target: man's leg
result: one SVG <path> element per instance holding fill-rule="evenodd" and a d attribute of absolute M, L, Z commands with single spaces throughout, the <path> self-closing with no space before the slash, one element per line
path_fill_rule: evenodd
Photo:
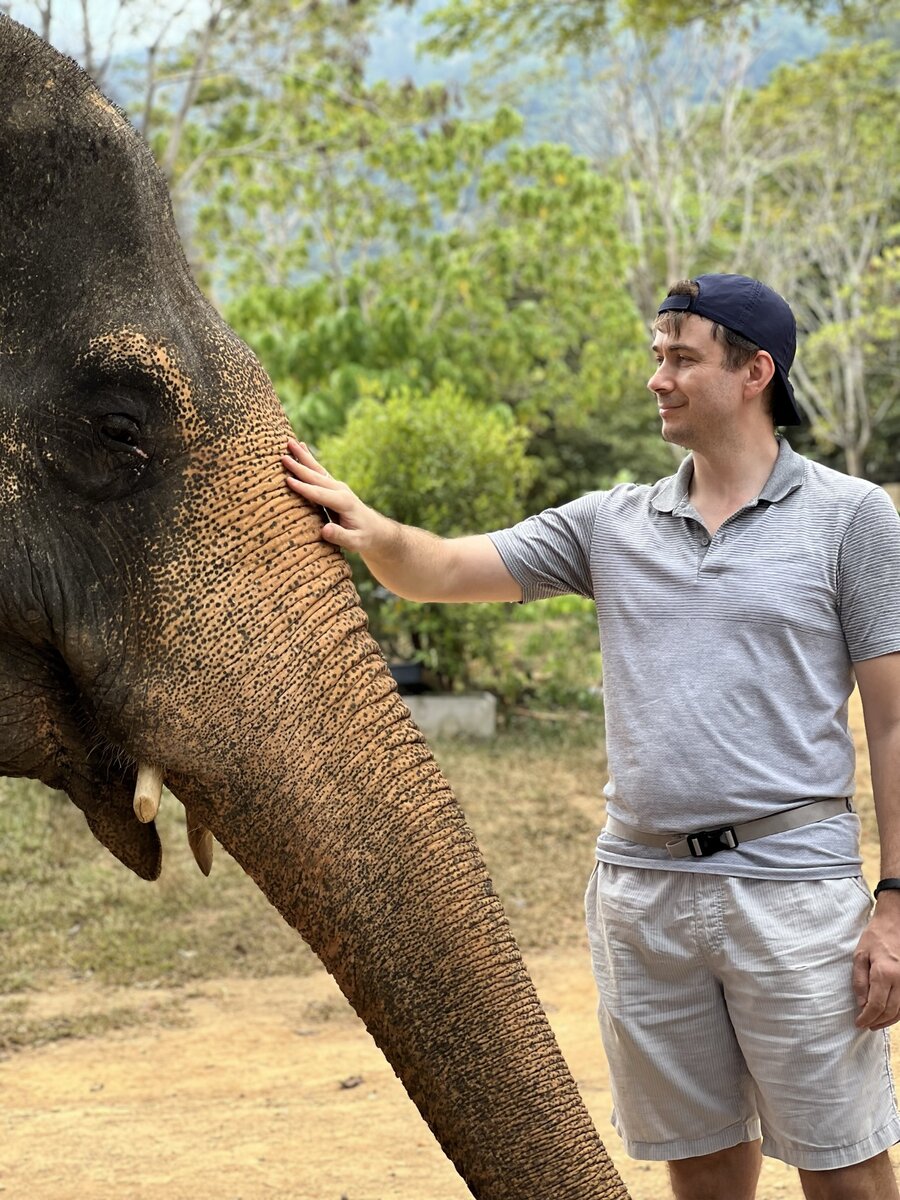
<path fill-rule="evenodd" d="M 720 970 L 731 1020 L 756 1087 L 765 1153 L 801 1169 L 806 1197 L 820 1200 L 897 1200 L 898 1194 L 881 1153 L 900 1139 L 900 1124 L 895 1107 L 886 1033 L 855 1028 L 856 1004 L 852 989 L 851 964 L 859 936 L 869 916 L 871 900 L 860 879 L 851 877 L 793 882 L 731 877 L 727 882 L 725 916 L 727 931 Z"/>
<path fill-rule="evenodd" d="M 678 1161 L 715 1154 L 761 1136 L 754 1088 L 725 1006 L 721 984 L 705 963 L 706 941 L 702 930 L 709 911 L 716 910 L 719 887 L 712 876 L 713 899 L 707 905 L 704 879 L 685 872 L 620 867 L 601 863 L 592 877 L 586 900 L 592 959 L 600 996 L 599 1015 L 609 1065 L 615 1125 L 631 1158 L 658 1161 Z"/>
<path fill-rule="evenodd" d="M 807 1200 L 896 1200 L 900 1195 L 887 1151 L 870 1159 L 847 1167 L 824 1171 L 799 1171 L 804 1194 Z"/>
<path fill-rule="evenodd" d="M 712 1154 L 669 1162 L 669 1169 L 675 1200 L 754 1200 L 762 1159 L 759 1140 L 742 1143 Z"/>

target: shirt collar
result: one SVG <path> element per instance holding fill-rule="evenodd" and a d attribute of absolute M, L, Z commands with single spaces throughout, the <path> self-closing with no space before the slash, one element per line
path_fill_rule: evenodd
<path fill-rule="evenodd" d="M 785 438 L 779 437 L 779 452 L 771 473 L 759 494 L 759 500 L 774 503 L 783 499 L 802 485 L 805 473 L 805 459 L 794 451 Z M 655 487 L 651 495 L 651 503 L 659 512 L 678 513 L 689 507 L 688 495 L 693 474 L 693 459 L 689 453 L 681 463 L 676 474 L 661 481 Z"/>

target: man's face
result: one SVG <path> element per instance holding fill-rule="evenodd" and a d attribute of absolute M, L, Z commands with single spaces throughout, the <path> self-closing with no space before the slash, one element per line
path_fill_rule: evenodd
<path fill-rule="evenodd" d="M 658 367 L 646 385 L 656 396 L 662 423 L 661 434 L 665 440 L 690 449 L 699 449 L 727 438 L 740 412 L 744 378 L 742 371 L 728 371 L 723 363 L 723 347 L 712 338 L 712 322 L 691 313 L 682 318 L 680 332 L 656 330 L 651 349 Z"/>

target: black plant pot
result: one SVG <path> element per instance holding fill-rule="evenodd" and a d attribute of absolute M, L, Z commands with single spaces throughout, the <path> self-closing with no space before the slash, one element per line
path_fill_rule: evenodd
<path fill-rule="evenodd" d="M 401 694 L 419 694 L 428 690 L 421 664 L 413 662 L 389 663 L 389 668 Z"/>

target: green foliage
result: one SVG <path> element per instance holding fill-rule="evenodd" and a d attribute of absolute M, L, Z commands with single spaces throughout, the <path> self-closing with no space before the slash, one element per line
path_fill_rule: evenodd
<path fill-rule="evenodd" d="M 420 526 L 440 536 L 453 537 L 506 526 L 522 516 L 522 499 L 533 468 L 524 455 L 525 436 L 502 406 L 487 410 L 446 383 L 428 395 L 403 387 L 386 397 L 373 392 L 357 403 L 342 434 L 322 441 L 321 453 L 331 472 L 344 480 L 371 505 L 402 523 Z M 384 593 L 360 567 L 356 580 L 374 632 L 390 658 L 418 660 L 444 690 L 467 685 L 473 661 L 494 662 L 497 633 L 507 618 L 498 605 L 415 605 Z"/>
<path fill-rule="evenodd" d="M 246 113 L 255 107 L 255 98 L 271 94 L 275 82 L 287 71 L 327 86 L 333 81 L 332 63 L 340 63 L 346 71 L 361 74 L 373 18 L 383 7 L 384 0 L 320 0 L 310 5 L 290 0 L 202 0 L 181 7 L 192 23 L 188 32 L 173 37 L 172 29 L 185 27 L 172 13 L 158 12 L 146 2 L 128 4 L 132 22 L 131 39 L 146 38 L 146 53 L 127 58 L 129 106 L 162 167 L 177 198 L 188 183 L 194 195 L 223 158 L 231 159 L 235 171 L 245 179 L 252 175 L 251 162 L 271 149 L 261 128 L 246 139 Z M 97 0 L 83 0 L 84 55 L 94 76 L 110 65 L 96 62 L 96 48 L 91 48 L 90 26 L 108 25 L 108 15 Z"/>
<path fill-rule="evenodd" d="M 616 474 L 623 465 L 639 469 L 659 456 L 651 405 L 626 406 L 618 402 L 642 387 L 640 325 L 623 286 L 627 256 L 615 229 L 616 188 L 587 159 L 560 145 L 519 146 L 522 119 L 504 107 L 482 120 L 462 119 L 446 89 L 368 82 L 354 57 L 335 52 L 312 64 L 301 47 L 290 70 L 265 90 L 230 106 L 215 130 L 220 150 L 201 173 L 209 201 L 199 210 L 198 233 L 205 257 L 217 261 L 218 286 L 234 294 L 225 315 L 261 357 L 296 427 L 312 441 L 339 430 L 368 380 L 389 390 L 403 383 L 428 390 L 447 381 L 486 405 L 507 404 L 528 431 L 545 467 L 530 505 L 537 507 L 567 498 Z"/>
<path fill-rule="evenodd" d="M 614 224 L 616 189 L 587 159 L 560 145 L 507 145 L 499 158 L 497 139 L 509 126 L 493 124 L 475 159 L 467 149 L 467 212 L 446 217 L 444 231 L 415 223 L 413 213 L 376 254 L 361 245 L 361 260 L 343 273 L 324 272 L 308 284 L 248 287 L 227 309 L 227 318 L 260 355 L 296 428 L 312 441 L 340 429 L 367 381 L 375 381 L 388 392 L 402 383 L 429 390 L 445 382 L 487 406 L 505 404 L 530 434 L 532 453 L 543 461 L 528 507 L 539 508 L 609 483 L 624 468 L 648 480 L 667 470 L 669 460 L 659 440 L 653 406 L 644 389 L 646 370 L 643 329 L 624 285 L 627 257 Z M 448 177 L 457 171 L 461 149 L 449 145 Z"/>
<path fill-rule="evenodd" d="M 561 596 L 514 609 L 511 620 L 502 631 L 501 653 L 496 656 L 495 664 L 480 677 L 484 685 L 500 697 L 509 711 L 524 705 L 541 712 L 560 709 L 600 714 L 602 710 L 601 668 L 596 611 L 593 601 L 577 596 Z"/>
<path fill-rule="evenodd" d="M 32 781 L 0 779 L 0 992 L 25 992 L 47 986 L 49 972 L 111 984 L 157 981 L 164 976 L 171 984 L 222 974 L 257 976 L 281 972 L 308 973 L 315 958 L 226 854 L 217 855 L 213 881 L 202 878 L 187 847 L 182 806 L 166 793 L 157 824 L 164 844 L 164 875 L 155 885 L 137 879 L 93 838 L 82 816 L 62 793 L 51 792 Z M 34 1037 L 61 1036 L 50 1031 L 31 1030 Z"/>
<path fill-rule="evenodd" d="M 757 21 L 765 20 L 777 6 L 754 0 L 721 0 L 713 5 L 706 0 L 682 0 L 674 5 L 663 0 L 621 0 L 616 5 L 607 0 L 530 0 L 526 5 L 519 0 L 447 0 L 427 18 L 436 31 L 426 45 L 432 53 L 449 54 L 491 46 L 496 62 L 509 61 L 510 56 L 543 52 L 563 62 L 574 53 L 586 54 L 603 48 L 617 29 L 626 28 L 663 37 L 673 28 L 683 28 L 699 18 L 727 29 L 747 15 Z M 827 15 L 843 19 L 845 29 L 890 19 L 896 12 L 896 0 L 842 0 L 836 5 L 826 0 L 792 0 L 781 6 L 810 18 Z"/>
<path fill-rule="evenodd" d="M 779 160 L 766 175 L 756 204 L 757 261 L 768 267 L 770 280 L 792 301 L 801 333 L 794 373 L 821 452 L 840 449 L 845 470 L 892 479 L 897 456 L 880 436 L 884 426 L 896 427 L 900 409 L 891 362 L 900 314 L 896 260 L 897 215 L 900 208 L 900 149 L 896 138 L 884 136 L 900 123 L 900 52 L 885 41 L 837 47 L 806 63 L 781 68 L 747 103 L 756 140 L 780 147 Z"/>
<path fill-rule="evenodd" d="M 325 274 L 333 281 L 342 304 L 344 278 L 355 268 L 407 244 L 417 230 L 431 229 L 454 211 L 471 182 L 471 172 L 486 155 L 520 128 L 520 118 L 504 107 L 484 121 L 457 121 L 455 97 L 440 83 L 419 87 L 408 81 L 368 80 L 364 71 L 366 22 L 360 19 L 354 39 L 299 39 L 279 75 L 268 74 L 249 96 L 205 113 L 206 120 L 193 131 L 196 138 L 216 147 L 199 165 L 195 186 L 205 196 L 197 220 L 197 242 L 208 259 L 216 262 L 219 287 L 235 292 L 259 285 L 282 288 Z"/>
<path fill-rule="evenodd" d="M 532 469 L 525 457 L 525 435 L 502 405 L 489 409 L 476 403 L 449 384 L 442 384 L 428 395 L 404 386 L 387 396 L 379 389 L 368 388 L 366 397 L 355 407 L 341 436 L 326 439 L 320 448 L 332 471 L 342 476 L 372 504 L 398 521 L 423 525 L 440 536 L 456 536 L 515 521 L 521 516 L 522 497 Z"/>

